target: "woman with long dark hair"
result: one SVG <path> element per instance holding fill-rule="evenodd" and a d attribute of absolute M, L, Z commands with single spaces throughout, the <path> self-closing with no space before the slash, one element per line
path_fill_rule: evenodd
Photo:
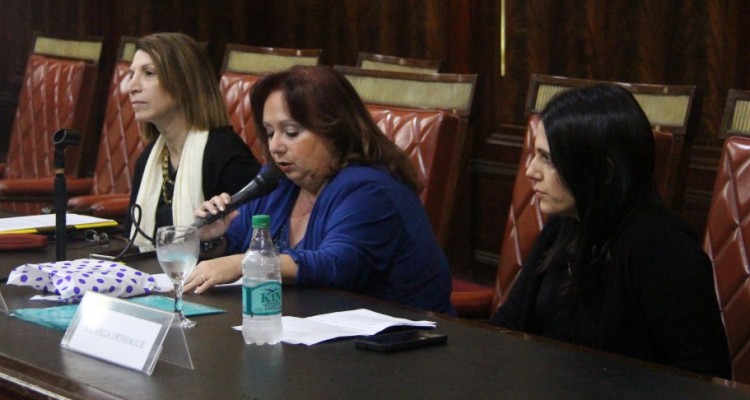
<path fill-rule="evenodd" d="M 686 224 L 664 206 L 657 192 L 654 176 L 654 143 L 650 123 L 631 93 L 619 86 L 600 85 L 563 92 L 552 99 L 543 111 L 538 125 L 533 158 L 525 173 L 531 179 L 542 211 L 550 217 L 507 300 L 491 319 L 492 324 L 725 378 L 731 376 L 727 344 L 714 287 L 711 263 L 700 247 L 699 241 Z"/>

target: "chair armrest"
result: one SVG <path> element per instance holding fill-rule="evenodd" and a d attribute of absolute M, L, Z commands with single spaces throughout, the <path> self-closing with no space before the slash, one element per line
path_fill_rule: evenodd
<path fill-rule="evenodd" d="M 11 233 L 7 234 L 0 234 L 0 250 L 15 250 L 24 249 L 45 248 L 48 244 L 48 240 L 46 236 L 27 233 Z"/>
<path fill-rule="evenodd" d="M 68 200 L 68 210 L 72 212 L 81 212 L 90 213 L 92 206 L 96 203 L 112 200 L 119 199 L 123 197 L 127 198 L 129 201 L 129 194 L 117 193 L 111 194 L 87 195 L 73 197 Z"/>
<path fill-rule="evenodd" d="M 119 220 L 124 220 L 128 214 L 130 200 L 129 196 L 121 196 L 123 197 L 108 199 L 91 205 L 92 215 L 98 217 Z"/>
<path fill-rule="evenodd" d="M 492 311 L 491 309 L 495 292 L 494 288 L 454 278 L 452 281 L 451 301 L 459 316 L 463 318 L 489 318 Z"/>
<path fill-rule="evenodd" d="M 73 196 L 86 195 L 91 193 L 93 189 L 93 178 L 71 178 L 69 176 L 66 180 L 66 189 L 68 193 L 68 196 Z"/>
<path fill-rule="evenodd" d="M 4 179 L 0 180 L 0 195 L 7 196 L 47 196 L 52 197 L 54 194 L 54 177 L 49 177 L 45 178 L 23 179 Z M 66 190 L 69 196 L 81 195 L 90 193 L 93 183 L 93 178 L 68 178 L 66 180 Z"/>

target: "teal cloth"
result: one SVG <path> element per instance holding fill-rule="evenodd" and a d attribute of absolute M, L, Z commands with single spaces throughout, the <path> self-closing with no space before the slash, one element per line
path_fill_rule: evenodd
<path fill-rule="evenodd" d="M 46 308 L 29 308 L 13 310 L 11 315 L 18 318 L 50 328 L 63 331 L 67 329 L 78 308 L 78 304 L 72 304 Z M 170 312 L 174 311 L 174 299 L 157 295 L 136 297 L 126 300 L 138 304 L 157 309 Z M 226 310 L 190 302 L 183 301 L 183 311 L 187 317 L 222 313 Z"/>

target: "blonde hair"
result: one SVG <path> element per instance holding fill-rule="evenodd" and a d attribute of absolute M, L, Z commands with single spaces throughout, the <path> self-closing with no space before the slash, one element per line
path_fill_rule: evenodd
<path fill-rule="evenodd" d="M 150 56 L 155 66 L 158 79 L 162 89 L 174 99 L 184 114 L 188 125 L 190 129 L 206 130 L 230 124 L 224 101 L 219 89 L 218 80 L 214 73 L 209 59 L 204 49 L 192 38 L 181 33 L 156 33 L 140 38 L 136 44 L 136 49 L 144 51 Z M 155 125 L 149 122 L 142 122 L 141 128 L 147 141 L 151 141 L 158 136 L 159 132 Z"/>

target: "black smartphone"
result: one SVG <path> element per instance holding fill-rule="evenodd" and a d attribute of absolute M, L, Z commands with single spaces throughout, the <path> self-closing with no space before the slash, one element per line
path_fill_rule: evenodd
<path fill-rule="evenodd" d="M 360 349 L 371 350 L 381 352 L 388 352 L 404 350 L 433 345 L 445 344 L 447 341 L 447 335 L 430 331 L 416 330 L 410 330 L 374 335 L 362 338 L 355 339 L 355 347 Z"/>
<path fill-rule="evenodd" d="M 105 251 L 97 253 L 93 253 L 89 255 L 91 258 L 112 261 L 126 261 L 140 259 L 156 255 L 156 250 L 143 250 L 136 246 L 134 246 L 129 249 L 118 259 L 115 258 L 122 252 L 122 249 L 110 250 Z"/>

